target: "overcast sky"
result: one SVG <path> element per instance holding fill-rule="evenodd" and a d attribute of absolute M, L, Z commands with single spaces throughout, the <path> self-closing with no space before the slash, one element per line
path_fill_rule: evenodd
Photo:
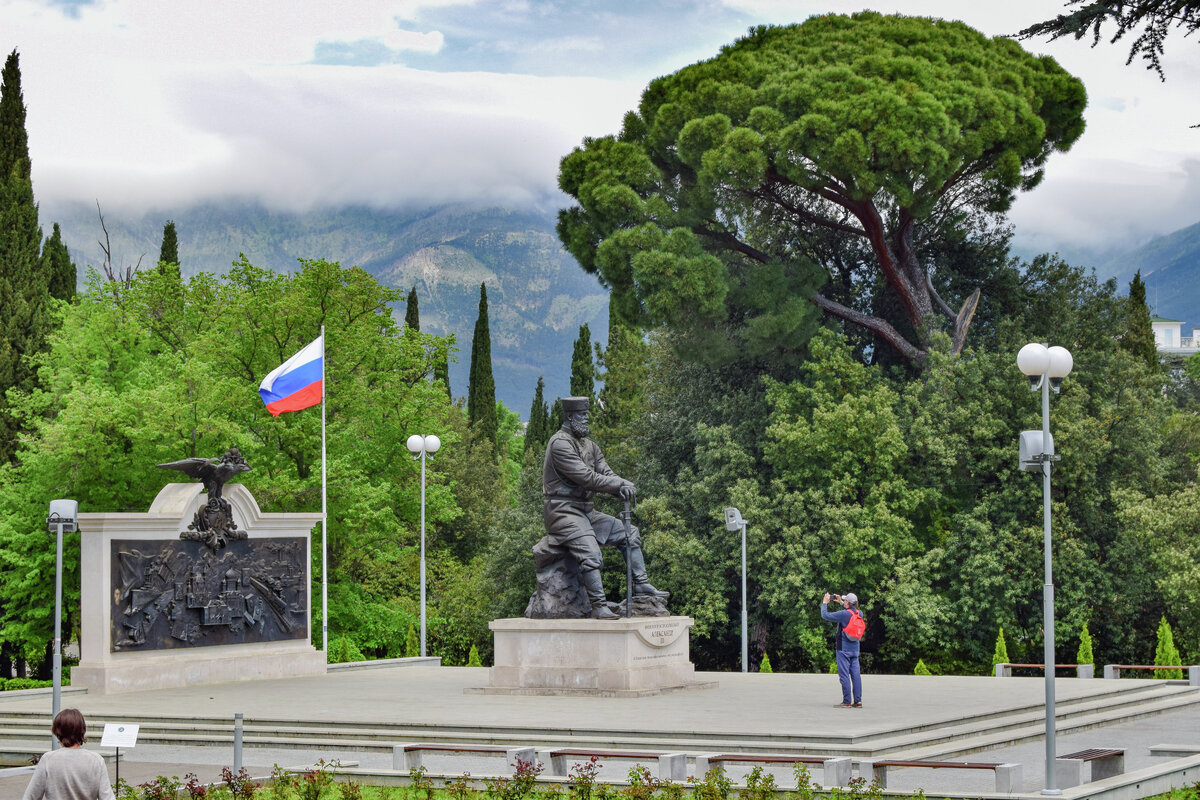
<path fill-rule="evenodd" d="M 64 201 L 100 202 L 106 210 L 168 213 L 198 201 L 240 198 L 288 210 L 349 203 L 382 206 L 445 200 L 563 200 L 555 191 L 558 161 L 585 137 L 613 133 L 650 79 L 707 57 L 757 23 L 796 23 L 815 13 L 874 10 L 960 19 L 990 35 L 1008 34 L 1060 12 L 1063 0 L 911 0 L 871 3 L 831 0 L 209 0 L 194 3 L 153 0 L 0 0 L 0 47 L 19 50 L 36 193 L 45 222 Z M 1011 214 L 1023 242 L 1034 247 L 1116 245 L 1200 222 L 1200 130 L 1188 126 L 1200 122 L 1200 40 L 1176 32 L 1167 40 L 1166 83 L 1137 63 L 1125 67 L 1128 41 L 1091 48 L 1087 40 L 1029 41 L 1026 48 L 1053 56 L 1088 87 L 1087 131 L 1070 153 L 1052 155 L 1043 185 L 1021 198 Z"/>

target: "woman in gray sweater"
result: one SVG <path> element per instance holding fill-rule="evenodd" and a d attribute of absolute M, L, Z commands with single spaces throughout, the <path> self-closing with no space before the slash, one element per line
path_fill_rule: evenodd
<path fill-rule="evenodd" d="M 100 754 L 82 748 L 86 731 L 84 716 L 76 709 L 63 709 L 53 719 L 52 732 L 63 747 L 45 753 L 38 762 L 33 776 L 22 800 L 115 800 L 109 781 L 107 769 Z"/>

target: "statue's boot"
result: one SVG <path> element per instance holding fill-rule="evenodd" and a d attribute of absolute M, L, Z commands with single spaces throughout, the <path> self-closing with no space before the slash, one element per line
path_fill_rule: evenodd
<path fill-rule="evenodd" d="M 630 560 L 632 570 L 634 595 L 647 595 L 659 597 L 664 599 L 670 596 L 669 592 L 659 590 L 650 583 L 646 572 L 643 554 L 640 547 L 635 547 L 626 548 L 626 558 Z"/>
<path fill-rule="evenodd" d="M 608 607 L 602 584 L 601 575 L 599 570 L 592 569 L 581 572 L 581 578 L 591 606 L 590 616 L 594 619 L 607 620 L 619 619 L 618 615 L 611 611 Z"/>

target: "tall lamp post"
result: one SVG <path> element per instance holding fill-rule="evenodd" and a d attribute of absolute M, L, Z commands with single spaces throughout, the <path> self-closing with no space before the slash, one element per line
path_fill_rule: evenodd
<path fill-rule="evenodd" d="M 1072 371 L 1073 360 L 1069 351 L 1062 347 L 1031 343 L 1021 348 L 1017 356 L 1018 367 L 1028 377 L 1033 391 L 1041 390 L 1042 402 L 1042 430 L 1021 432 L 1019 453 L 1021 469 L 1028 471 L 1041 471 L 1043 475 L 1044 570 L 1044 655 L 1046 722 L 1046 771 L 1044 795 L 1059 795 L 1062 791 L 1056 788 L 1055 715 L 1055 688 L 1054 591 L 1052 571 L 1051 518 L 1051 463 L 1059 458 L 1054 453 L 1053 441 L 1049 428 L 1049 397 L 1051 389 L 1058 394 L 1062 380 Z"/>
<path fill-rule="evenodd" d="M 61 665 L 62 572 L 63 534 L 75 531 L 78 512 L 78 502 L 70 499 L 50 500 L 47 522 L 48 529 L 56 534 L 55 602 L 52 675 L 53 682 L 52 697 L 52 714 L 56 717 L 61 709 L 61 688 L 62 684 Z M 58 749 L 57 739 L 52 737 L 52 749 Z"/>
<path fill-rule="evenodd" d="M 441 445 L 440 439 L 435 435 L 421 435 L 415 434 L 407 438 L 406 447 L 421 464 L 421 491 L 420 496 L 421 516 L 420 563 L 420 654 L 422 658 L 427 655 L 426 644 L 426 595 L 425 512 L 426 456 L 431 456 L 439 450 Z"/>
<path fill-rule="evenodd" d="M 741 596 L 741 665 L 743 674 L 748 672 L 747 610 L 746 523 L 737 508 L 729 507 L 724 510 L 727 531 L 741 531 L 741 571 L 742 575 Z"/>

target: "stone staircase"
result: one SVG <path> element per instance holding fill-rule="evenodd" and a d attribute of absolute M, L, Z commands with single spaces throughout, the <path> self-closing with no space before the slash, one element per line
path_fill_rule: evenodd
<path fill-rule="evenodd" d="M 651 730 L 641 731 L 578 727 L 562 729 L 515 726 L 496 726 L 357 723 L 346 721 L 246 718 L 243 729 L 243 746 L 343 752 L 348 756 L 356 752 L 390 753 L 393 745 L 408 742 L 634 750 L 684 752 L 692 754 L 719 752 L 758 752 L 852 757 L 856 758 L 953 759 L 975 752 L 1040 739 L 1044 734 L 1044 706 L 1035 704 L 979 716 L 950 710 L 944 718 L 918 726 L 892 728 L 855 736 L 836 733 L 798 736 L 765 732 L 711 733 L 668 729 L 661 721 Z M 1112 689 L 1088 697 L 1056 702 L 1056 729 L 1059 734 L 1122 722 L 1200 703 L 1200 689 L 1166 681 L 1112 681 Z M 139 714 L 139 744 L 192 745 L 199 747 L 229 748 L 233 739 L 234 723 L 230 718 L 172 716 Z M 47 713 L 7 710 L 0 706 L 0 763 L 27 763 L 30 756 L 48 749 Z M 88 718 L 91 731 L 100 731 L 106 720 L 99 715 Z M 107 721 L 132 721 L 126 717 Z"/>

